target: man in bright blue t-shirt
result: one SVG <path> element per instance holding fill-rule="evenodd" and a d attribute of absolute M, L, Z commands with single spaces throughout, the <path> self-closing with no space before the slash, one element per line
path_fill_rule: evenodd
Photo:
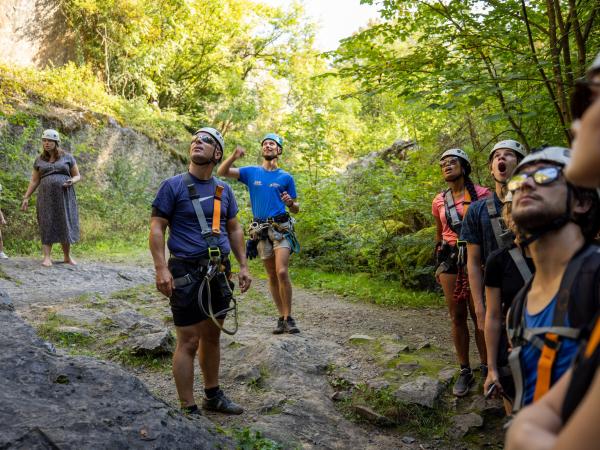
<path fill-rule="evenodd" d="M 279 313 L 277 324 L 273 334 L 298 333 L 299 329 L 291 315 L 292 293 L 292 285 L 289 276 L 289 260 L 292 250 L 290 244 L 284 235 L 287 231 L 292 231 L 292 223 L 286 207 L 293 213 L 299 212 L 299 207 L 294 180 L 290 174 L 278 167 L 278 160 L 283 148 L 283 139 L 277 134 L 269 133 L 262 140 L 262 152 L 263 162 L 261 166 L 250 166 L 239 168 L 232 167 L 234 162 L 245 155 L 245 150 L 239 145 L 230 157 L 222 163 L 218 170 L 218 175 L 237 179 L 247 186 L 249 190 L 254 221 L 258 225 L 251 233 L 251 238 L 258 240 L 258 253 L 263 261 L 269 280 L 269 288 Z"/>

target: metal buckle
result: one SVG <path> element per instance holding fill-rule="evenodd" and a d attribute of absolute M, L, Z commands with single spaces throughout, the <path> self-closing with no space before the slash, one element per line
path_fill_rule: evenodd
<path fill-rule="evenodd" d="M 208 255 L 211 260 L 216 261 L 220 261 L 221 257 L 221 252 L 219 248 L 217 247 L 209 247 L 208 250 Z"/>

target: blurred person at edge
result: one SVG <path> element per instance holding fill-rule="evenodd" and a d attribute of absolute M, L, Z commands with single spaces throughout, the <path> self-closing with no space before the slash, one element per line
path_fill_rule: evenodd
<path fill-rule="evenodd" d="M 593 448 L 600 440 L 600 427 L 595 426 L 600 415 L 600 351 L 600 315 L 587 328 L 587 339 L 583 344 L 574 365 L 548 393 L 538 402 L 526 408 L 517 416 L 507 434 L 506 449 L 511 450 L 559 449 L 566 448 L 573 450 Z M 571 182 L 590 188 L 600 188 L 600 100 L 600 52 L 589 70 L 583 84 L 583 94 L 576 92 L 572 100 L 573 118 L 572 131 L 574 136 L 572 158 L 565 170 L 565 176 Z"/>

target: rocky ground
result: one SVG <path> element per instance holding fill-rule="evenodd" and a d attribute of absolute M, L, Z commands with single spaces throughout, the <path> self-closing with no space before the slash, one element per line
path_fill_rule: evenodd
<path fill-rule="evenodd" d="M 235 434 L 239 442 L 249 442 L 266 448 L 273 443 L 258 439 L 255 431 L 287 448 L 457 448 L 502 447 L 502 405 L 482 399 L 478 383 L 467 398 L 457 400 L 448 393 L 455 374 L 447 313 L 444 308 L 412 309 L 391 309 L 298 289 L 294 293 L 294 315 L 302 332 L 298 335 L 272 336 L 275 315 L 264 281 L 255 278 L 251 292 L 239 297 L 241 330 L 233 337 L 225 336 L 222 341 L 222 386 L 231 397 L 246 408 L 244 415 L 232 417 L 206 413 L 210 420 L 227 430 L 238 430 Z M 177 408 L 177 400 L 170 369 L 170 354 L 174 343 L 168 301 L 154 290 L 152 269 L 142 267 L 83 261 L 76 267 L 58 264 L 49 269 L 41 268 L 38 261 L 14 258 L 0 264 L 0 287 L 9 293 L 19 315 L 34 326 L 42 337 L 52 342 L 63 353 L 82 354 L 116 362 L 138 377 L 154 395 Z M 196 384 L 197 399 L 201 399 L 202 385 Z"/>

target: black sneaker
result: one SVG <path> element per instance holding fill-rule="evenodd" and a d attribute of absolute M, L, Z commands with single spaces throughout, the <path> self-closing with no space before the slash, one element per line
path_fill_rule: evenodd
<path fill-rule="evenodd" d="M 469 388 L 473 385 L 474 381 L 474 377 L 472 372 L 470 368 L 461 369 L 460 374 L 453 388 L 453 394 L 458 397 L 463 397 L 469 392 Z"/>
<path fill-rule="evenodd" d="M 283 334 L 286 330 L 286 323 L 283 317 L 280 317 L 277 322 L 277 326 L 276 327 L 273 331 L 273 334 Z"/>
<path fill-rule="evenodd" d="M 182 406 L 181 411 L 184 415 L 194 417 L 201 416 L 201 410 L 196 406 L 198 405 L 193 405 L 191 406 L 183 407 Z"/>
<path fill-rule="evenodd" d="M 286 326 L 287 332 L 291 334 L 295 334 L 300 332 L 299 328 L 297 327 L 294 319 L 290 316 L 288 316 L 287 319 Z"/>
<path fill-rule="evenodd" d="M 243 413 L 243 408 L 232 401 L 226 396 L 222 390 L 219 390 L 215 397 L 208 399 L 205 398 L 203 401 L 202 408 L 206 410 L 211 411 L 219 412 L 227 414 L 234 414 L 238 415 Z"/>
<path fill-rule="evenodd" d="M 488 373 L 488 368 L 487 364 L 480 364 L 480 368 L 481 378 L 482 380 L 486 380 Z"/>

